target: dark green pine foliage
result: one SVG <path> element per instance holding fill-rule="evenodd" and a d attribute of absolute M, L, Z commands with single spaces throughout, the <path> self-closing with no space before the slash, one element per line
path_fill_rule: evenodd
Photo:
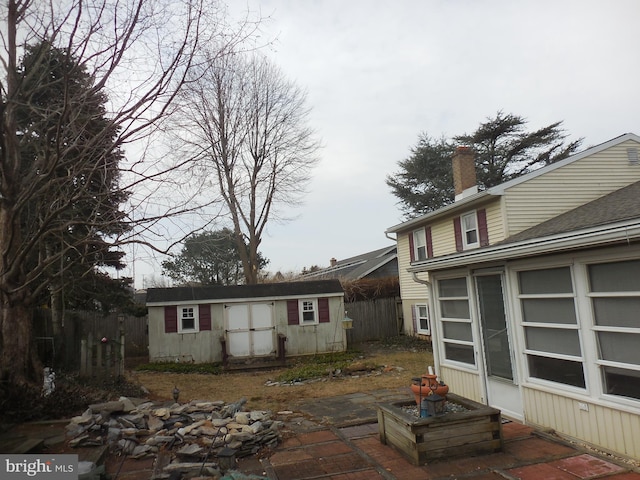
<path fill-rule="evenodd" d="M 93 78 L 64 50 L 44 42 L 27 48 L 20 67 L 21 96 L 18 117 L 22 166 L 26 175 L 33 175 L 34 181 L 21 193 L 26 206 L 22 220 L 25 238 L 38 238 L 38 245 L 27 260 L 31 267 L 42 269 L 42 275 L 32 280 L 43 301 L 49 296 L 54 304 L 56 296 L 60 294 L 67 308 L 110 310 L 116 304 L 129 298 L 128 289 L 131 280 L 115 280 L 100 272 L 100 267 L 123 268 L 124 252 L 113 248 L 109 240 L 128 230 L 125 215 L 119 208 L 129 195 L 119 187 L 120 173 L 119 164 L 124 154 L 116 144 L 117 128 L 109 119 L 106 112 L 107 96 L 93 86 Z"/>
<path fill-rule="evenodd" d="M 443 137 L 437 140 L 423 133 L 408 158 L 399 162 L 399 172 L 387 176 L 386 183 L 391 189 L 406 217 L 411 218 L 437 210 L 454 202 L 454 195 L 451 161 L 456 146 L 462 145 L 472 147 L 475 153 L 478 189 L 483 190 L 495 186 L 539 168 L 566 158 L 577 151 L 583 139 L 566 143 L 567 136 L 562 128 L 562 122 L 556 122 L 532 132 L 526 130 L 527 121 L 520 116 L 498 112 L 494 118 L 489 118 L 472 133 L 455 136 L 450 140 Z"/>

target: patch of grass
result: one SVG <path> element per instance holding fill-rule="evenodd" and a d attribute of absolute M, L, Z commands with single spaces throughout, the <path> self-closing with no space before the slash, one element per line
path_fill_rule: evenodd
<path fill-rule="evenodd" d="M 218 363 L 195 364 L 185 363 L 162 362 L 158 363 L 150 363 L 138 365 L 135 369 L 137 371 L 145 371 L 171 373 L 176 373 L 193 374 L 193 373 L 217 375 L 223 373 L 222 366 Z"/>
<path fill-rule="evenodd" d="M 324 377 L 337 370 L 346 370 L 354 360 L 360 358 L 360 352 L 352 351 L 346 352 L 338 352 L 311 356 L 299 357 L 294 365 L 278 376 L 276 380 L 282 382 L 289 382 L 300 381 Z"/>

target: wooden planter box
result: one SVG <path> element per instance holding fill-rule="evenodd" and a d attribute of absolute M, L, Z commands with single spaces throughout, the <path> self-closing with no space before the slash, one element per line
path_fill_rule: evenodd
<path fill-rule="evenodd" d="M 418 418 L 404 411 L 401 407 L 416 404 L 411 401 L 377 404 L 377 410 L 380 439 L 381 443 L 390 445 L 399 451 L 415 465 L 422 465 L 437 459 L 464 456 L 470 456 L 498 452 L 502 450 L 503 446 L 500 409 L 499 410 L 450 393 L 446 395 L 448 401 L 464 406 L 468 411 L 445 414 L 437 417 Z"/>

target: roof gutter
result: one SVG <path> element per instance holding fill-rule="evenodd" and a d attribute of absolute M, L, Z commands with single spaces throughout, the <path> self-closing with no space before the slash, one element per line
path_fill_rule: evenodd
<path fill-rule="evenodd" d="M 520 258 L 560 252 L 580 248 L 601 246 L 612 243 L 623 242 L 631 243 L 631 241 L 640 239 L 640 221 L 634 218 L 634 221 L 609 225 L 606 228 L 602 227 L 538 238 L 524 241 L 493 246 L 415 263 L 406 270 L 415 276 L 416 273 L 458 267 L 469 264 Z"/>

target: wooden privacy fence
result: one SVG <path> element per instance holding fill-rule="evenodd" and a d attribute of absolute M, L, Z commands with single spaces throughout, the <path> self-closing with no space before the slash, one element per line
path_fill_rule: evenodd
<path fill-rule="evenodd" d="M 48 366 L 52 366 L 56 369 L 80 370 L 83 362 L 82 347 L 84 340 L 87 357 L 90 350 L 95 351 L 102 338 L 106 338 L 111 341 L 103 345 L 102 359 L 106 358 L 106 346 L 110 344 L 111 358 L 113 358 L 114 346 L 117 343 L 123 344 L 126 358 L 148 356 L 148 338 L 147 317 L 137 317 L 115 313 L 104 314 L 94 311 L 65 311 L 65 318 L 62 345 L 54 345 L 53 329 L 51 317 L 51 312 L 47 309 L 38 309 L 34 315 L 34 336 L 41 360 Z M 120 329 L 124 330 L 124 341 L 120 341 Z M 87 347 L 92 344 L 91 350 Z M 96 360 L 94 355 L 93 365 Z"/>
<path fill-rule="evenodd" d="M 349 345 L 353 345 L 372 340 L 378 340 L 387 337 L 399 336 L 401 329 L 398 304 L 400 300 L 396 297 L 389 298 L 381 298 L 352 302 L 345 303 L 345 308 L 347 312 L 347 316 L 353 320 L 353 328 L 347 330 L 347 341 Z"/>
<path fill-rule="evenodd" d="M 80 376 L 112 376 L 121 377 L 124 373 L 125 349 L 125 335 L 123 329 L 119 333 L 118 340 L 103 337 L 96 342 L 92 334 L 80 340 Z"/>

